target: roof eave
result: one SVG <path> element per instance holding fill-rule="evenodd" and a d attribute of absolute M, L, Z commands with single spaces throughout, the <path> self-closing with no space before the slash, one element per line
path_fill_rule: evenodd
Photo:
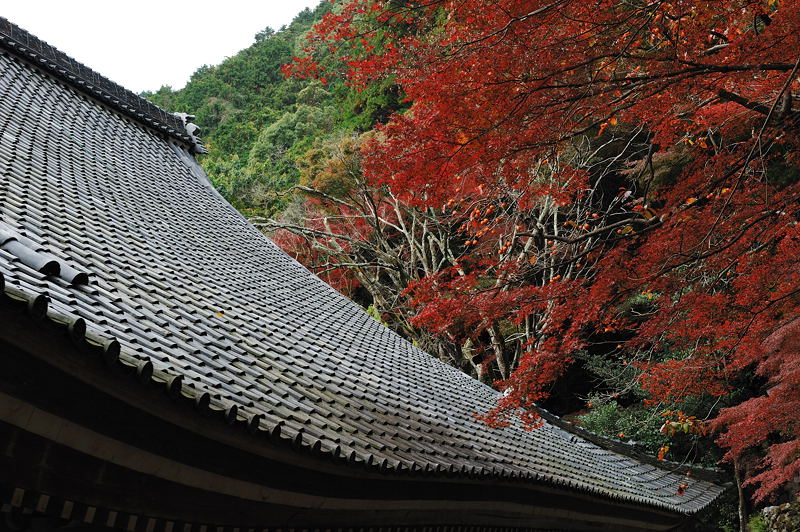
<path fill-rule="evenodd" d="M 602 505 L 648 516 L 677 523 L 711 503 L 718 494 L 709 492 L 701 504 L 677 508 L 625 496 L 618 498 L 586 491 L 579 486 L 563 486 L 539 477 L 518 476 L 513 478 L 491 471 L 463 471 L 424 470 L 372 462 L 329 448 L 316 445 L 312 438 L 303 438 L 281 433 L 280 424 L 271 427 L 266 419 L 254 419 L 211 400 L 206 391 L 182 386 L 180 375 L 153 374 L 152 362 L 121 353 L 116 339 L 88 333 L 82 319 L 55 314 L 48 309 L 46 296 L 26 293 L 7 285 L 0 292 L 0 337 L 61 371 L 69 371 L 76 378 L 137 408 L 153 412 L 175 426 L 262 458 L 365 481 L 390 478 L 402 482 L 461 484 L 468 490 L 485 491 L 537 492 L 533 500 L 545 493 L 553 493 L 562 498 L 578 501 L 575 507 Z M 159 394 L 145 393 L 145 388 L 160 388 L 166 392 Z M 193 410 L 197 415 L 186 415 Z"/>

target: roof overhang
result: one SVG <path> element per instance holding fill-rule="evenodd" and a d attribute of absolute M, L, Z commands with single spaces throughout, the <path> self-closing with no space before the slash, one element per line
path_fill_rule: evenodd
<path fill-rule="evenodd" d="M 0 483 L 6 497 L 4 509 L 18 508 L 72 521 L 146 532 L 188 525 L 188 530 L 300 527 L 316 528 L 404 526 L 409 527 L 503 527 L 572 530 L 669 530 L 681 524 L 686 516 L 605 499 L 542 484 L 415 473 L 380 472 L 300 451 L 289 442 L 249 432 L 244 419 L 226 420 L 224 413 L 196 411 L 195 401 L 180 393 L 169 395 L 167 386 L 117 360 L 102 357 L 102 350 L 68 340 L 68 330 L 49 318 L 35 319 L 5 296 L 0 307 L 0 447 L 6 450 L 0 457 Z"/>

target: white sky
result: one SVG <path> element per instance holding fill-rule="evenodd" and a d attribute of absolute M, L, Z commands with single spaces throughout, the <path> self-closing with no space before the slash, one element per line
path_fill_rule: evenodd
<path fill-rule="evenodd" d="M 214 65 L 253 43 L 255 34 L 268 26 L 276 30 L 289 22 L 306 7 L 314 8 L 322 0 L 197 0 L 193 1 L 175 0 L 0 0 L 0 16 L 4 17 L 108 78 L 135 92 L 154 90 L 165 84 L 177 89 L 182 87 L 197 68 L 205 64 Z"/>

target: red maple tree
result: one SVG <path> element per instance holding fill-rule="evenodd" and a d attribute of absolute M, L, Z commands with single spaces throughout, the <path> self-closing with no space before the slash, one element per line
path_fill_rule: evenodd
<path fill-rule="evenodd" d="M 800 3 L 792 1 L 583 0 L 345 0 L 314 29 L 308 54 L 285 68 L 288 75 L 319 75 L 313 54 L 332 48 L 342 57 L 342 74 L 356 87 L 390 76 L 402 88 L 413 106 L 392 118 L 364 148 L 364 176 L 373 187 L 384 186 L 409 207 L 434 211 L 453 222 L 458 250 L 437 272 L 409 283 L 406 295 L 417 310 L 415 325 L 455 337 L 487 333 L 488 344 L 515 342 L 513 365 L 497 384 L 507 391 L 487 420 L 500 423 L 513 411 L 535 424 L 534 406 L 573 362 L 574 353 L 602 337 L 618 344 L 610 356 L 636 368 L 653 401 L 729 393 L 731 379 L 745 370 L 764 378 L 763 394 L 723 410 L 713 422 L 730 461 L 755 448 L 763 453 L 756 497 L 761 500 L 800 473 L 800 354 L 797 341 L 800 312 L 800 192 L 799 129 Z M 514 325 L 516 332 L 504 335 L 500 322 Z"/>

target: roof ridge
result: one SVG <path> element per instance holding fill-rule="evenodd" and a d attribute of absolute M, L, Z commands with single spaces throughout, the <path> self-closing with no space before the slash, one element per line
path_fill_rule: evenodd
<path fill-rule="evenodd" d="M 579 437 L 603 449 L 614 452 L 660 469 L 674 473 L 690 473 L 693 477 L 717 483 L 725 483 L 724 471 L 718 468 L 713 468 L 665 460 L 660 460 L 643 450 L 641 444 L 632 440 L 625 442 L 618 441 L 598 433 L 591 431 L 565 420 L 541 407 L 535 407 L 536 412 L 548 423 L 569 433 Z"/>
<path fill-rule="evenodd" d="M 187 117 L 173 114 L 107 78 L 3 17 L 0 17 L 0 47 L 30 61 L 39 68 L 63 81 L 77 90 L 97 99 L 116 110 L 147 127 L 190 145 L 194 152 L 205 153 L 204 149 L 194 134 L 197 130 L 196 125 L 191 131 L 187 131 Z"/>

